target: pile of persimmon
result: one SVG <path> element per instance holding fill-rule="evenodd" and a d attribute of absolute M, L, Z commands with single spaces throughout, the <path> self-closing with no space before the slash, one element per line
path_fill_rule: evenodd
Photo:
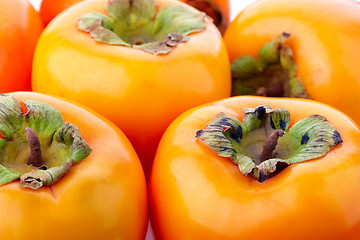
<path fill-rule="evenodd" d="M 360 235 L 360 167 L 359 148 L 360 136 L 358 103 L 360 99 L 360 4 L 353 0 L 259 0 L 244 9 L 230 22 L 230 0 L 42 0 L 38 13 L 26 0 L 0 0 L 1 23 L 0 100 L 0 188 L 1 218 L 0 239 L 148 239 L 271 239 L 358 240 Z"/>

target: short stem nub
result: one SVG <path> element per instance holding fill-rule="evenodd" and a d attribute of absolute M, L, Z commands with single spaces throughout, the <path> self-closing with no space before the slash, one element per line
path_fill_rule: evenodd
<path fill-rule="evenodd" d="M 273 151 L 274 151 L 276 147 L 278 142 L 278 138 L 283 136 L 286 133 L 282 130 L 276 130 L 269 136 L 263 144 L 263 147 L 262 151 L 260 155 L 260 161 L 262 162 L 269 159 L 273 158 Z"/>
<path fill-rule="evenodd" d="M 36 133 L 31 128 L 27 127 L 26 126 L 25 132 L 30 148 L 30 155 L 28 158 L 26 163 L 29 165 L 33 165 L 35 167 L 39 167 L 43 165 L 42 155 L 41 151 L 41 147 L 39 139 Z"/>

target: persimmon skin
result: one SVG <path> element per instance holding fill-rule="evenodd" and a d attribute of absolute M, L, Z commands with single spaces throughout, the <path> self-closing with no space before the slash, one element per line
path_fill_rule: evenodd
<path fill-rule="evenodd" d="M 360 205 L 358 199 L 360 192 L 359 180 L 360 172 L 359 149 L 360 132 L 357 125 L 348 117 L 334 108 L 314 101 L 282 98 L 268 98 L 243 96 L 230 98 L 194 108 L 184 113 L 171 124 L 163 136 L 158 148 L 154 162 L 149 185 L 149 194 L 152 225 L 157 239 L 250 239 L 262 234 L 266 235 L 266 239 L 344 239 L 357 239 L 360 228 Z M 323 157 L 290 166 L 278 174 L 261 183 L 250 176 L 243 176 L 236 165 L 228 158 L 219 157 L 195 136 L 197 131 L 204 128 L 207 123 L 221 111 L 242 120 L 244 107 L 254 108 L 262 104 L 269 104 L 273 109 L 284 108 L 289 110 L 291 117 L 291 125 L 303 118 L 313 114 L 324 115 L 340 132 L 343 142 Z"/>
<path fill-rule="evenodd" d="M 0 18 L 0 45 L 0 56 L 1 60 L 0 65 L 0 92 L 4 92 L 24 90 L 31 90 L 31 74 L 33 55 L 37 41 L 43 29 L 42 23 L 39 15 L 28 1 L 24 0 L 12 0 L 14 1 L 0 0 L 0 7 L 1 11 Z"/>
<path fill-rule="evenodd" d="M 86 33 L 76 29 L 76 19 L 84 14 L 96 11 L 103 12 L 106 0 L 86 0 L 65 11 L 50 23 L 43 33 L 38 43 L 34 59 L 33 78 L 32 86 L 35 91 L 68 98 L 79 102 L 97 111 L 112 121 L 124 131 L 137 151 L 142 162 L 146 176 L 148 177 L 158 142 L 169 123 L 184 111 L 194 106 L 230 96 L 231 86 L 230 67 L 227 52 L 219 31 L 210 21 L 206 18 L 206 29 L 202 32 L 191 34 L 189 41 L 178 45 L 168 55 L 154 55 L 132 48 L 98 43 Z M 181 2 L 169 0 L 157 0 L 158 5 L 178 4 L 196 11 L 196 10 Z"/>
<path fill-rule="evenodd" d="M 50 21 L 63 11 L 68 8 L 75 4 L 80 2 L 84 0 L 42 0 L 41 3 L 39 13 L 40 11 L 40 16 L 45 27 L 46 26 L 48 25 Z"/>
<path fill-rule="evenodd" d="M 265 43 L 270 41 L 283 32 L 292 34 L 286 41 L 292 50 L 297 68 L 298 75 L 311 99 L 329 104 L 341 110 L 360 123 L 360 113 L 357 109 L 357 104 L 360 99 L 360 69 L 358 65 L 360 58 L 360 19 L 358 15 L 360 8 L 360 4 L 350 0 L 319 0 L 315 1 L 307 0 L 302 1 L 290 0 L 263 0 L 254 3 L 242 11 L 229 26 L 224 36 L 231 62 L 239 57 L 247 55 L 257 57 L 258 52 Z"/>
<path fill-rule="evenodd" d="M 115 125 L 98 114 L 75 103 L 37 93 L 27 92 L 9 93 L 19 100 L 35 100 L 47 103 L 60 111 L 65 121 L 76 124 L 79 128 L 82 136 L 92 148 L 91 154 L 86 158 L 73 166 L 70 170 L 59 182 L 49 187 L 43 187 L 37 190 L 21 187 L 19 181 L 15 181 L 0 187 L 1 218 L 0 223 L 0 239 L 36 239 L 43 240 L 51 238 L 55 240 L 68 239 L 144 239 L 146 234 L 148 214 L 146 182 L 142 171 L 140 162 L 131 144 L 126 137 Z"/>

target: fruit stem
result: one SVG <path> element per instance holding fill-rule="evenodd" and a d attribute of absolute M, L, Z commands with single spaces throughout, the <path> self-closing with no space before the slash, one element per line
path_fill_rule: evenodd
<path fill-rule="evenodd" d="M 283 136 L 286 133 L 282 130 L 276 130 L 269 136 L 263 144 L 263 148 L 261 153 L 260 156 L 260 161 L 262 162 L 269 159 L 273 158 L 273 152 L 275 149 L 278 143 L 278 138 Z"/>
<path fill-rule="evenodd" d="M 35 167 L 39 167 L 43 165 L 42 155 L 41 151 L 41 147 L 39 139 L 36 133 L 31 128 L 27 127 L 26 126 L 25 132 L 30 148 L 30 155 L 28 158 L 26 163 L 29 165 L 33 165 Z"/>

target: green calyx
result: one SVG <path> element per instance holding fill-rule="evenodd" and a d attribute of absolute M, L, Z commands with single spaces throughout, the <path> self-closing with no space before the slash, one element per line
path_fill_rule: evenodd
<path fill-rule="evenodd" d="M 219 156 L 231 158 L 232 162 L 237 165 L 243 175 L 250 174 L 260 182 L 263 182 L 291 164 L 298 163 L 323 156 L 335 146 L 343 142 L 338 131 L 323 116 L 317 115 L 313 115 L 303 119 L 296 123 L 289 129 L 290 119 L 290 113 L 285 109 L 272 109 L 267 105 L 261 105 L 256 108 L 244 109 L 244 113 L 243 122 L 229 115 L 222 113 L 219 114 L 206 125 L 205 129 L 200 130 L 196 133 L 196 137 L 200 139 Z"/>
<path fill-rule="evenodd" d="M 240 95 L 256 95 L 274 97 L 284 97 L 309 98 L 301 81 L 297 76 L 297 67 L 294 61 L 292 51 L 285 43 L 290 34 L 282 33 L 277 38 L 263 46 L 259 52 L 257 59 L 253 57 L 247 56 L 241 57 L 237 59 L 232 63 L 231 67 L 233 87 L 232 94 L 233 96 Z"/>
<path fill-rule="evenodd" d="M 105 8 L 107 15 L 95 12 L 87 14 L 77 19 L 79 29 L 89 33 L 97 41 L 113 45 L 118 45 L 136 48 L 152 54 L 167 54 L 176 46 L 181 43 L 189 40 L 189 34 L 202 31 L 206 28 L 205 20 L 206 14 L 192 11 L 182 6 L 170 5 L 161 7 L 158 11 L 154 0 L 111 0 L 106 3 Z"/>
<path fill-rule="evenodd" d="M 23 101 L 27 108 L 27 112 L 25 114 L 20 105 L 16 99 L 10 96 L 4 95 L 0 95 L 0 132 L 3 136 L 0 139 L 0 186 L 19 178 L 22 186 L 36 189 L 42 186 L 47 186 L 56 183 L 70 168 L 75 163 L 79 162 L 90 154 L 91 149 L 81 137 L 78 128 L 74 125 L 64 121 L 59 111 L 44 103 L 30 100 Z"/>

